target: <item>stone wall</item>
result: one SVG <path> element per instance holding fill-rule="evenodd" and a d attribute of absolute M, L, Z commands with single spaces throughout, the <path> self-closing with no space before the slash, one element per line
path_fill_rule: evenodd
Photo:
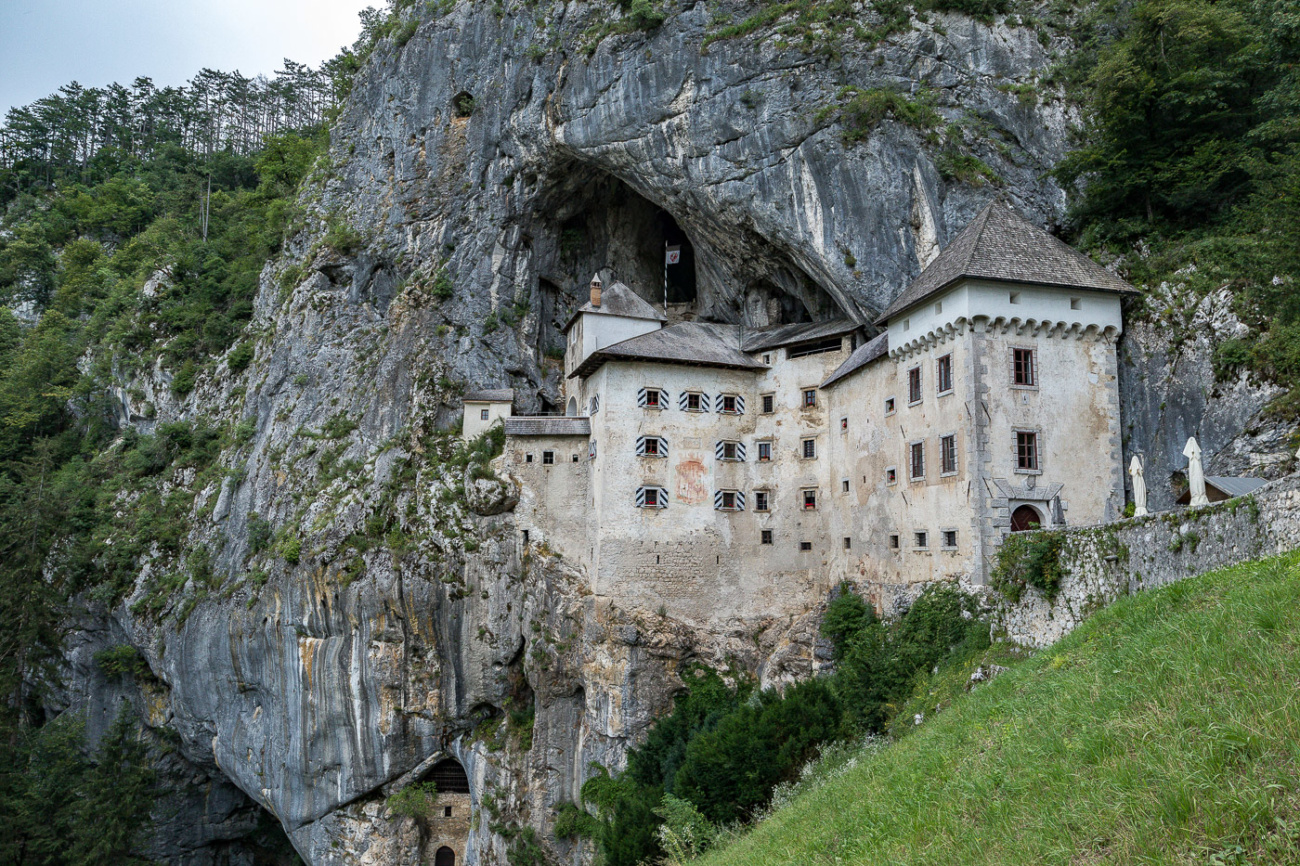
<path fill-rule="evenodd" d="M 1055 601 L 1049 602 L 1039 590 L 1028 588 L 1019 603 L 1006 605 L 998 612 L 999 624 L 1009 639 L 1026 646 L 1043 647 L 1063 637 L 1093 612 L 1126 594 L 1166 585 L 1209 571 L 1300 547 L 1300 474 L 1293 474 L 1269 484 L 1252 495 L 1197 509 L 1180 509 L 1122 521 L 1110 525 L 1067 530 L 1061 562 L 1067 572 Z"/>

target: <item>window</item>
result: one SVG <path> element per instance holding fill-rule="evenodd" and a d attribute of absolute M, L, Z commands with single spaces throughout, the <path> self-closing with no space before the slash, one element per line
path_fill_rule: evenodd
<path fill-rule="evenodd" d="M 807 489 L 802 492 L 803 510 L 816 510 L 816 489 Z"/>
<path fill-rule="evenodd" d="M 762 414 L 772 414 L 774 411 L 774 394 L 765 394 L 761 396 L 761 410 Z"/>
<path fill-rule="evenodd" d="M 910 444 L 910 476 L 912 480 L 924 479 L 925 473 L 924 442 L 915 442 Z"/>
<path fill-rule="evenodd" d="M 905 332 L 910 330 L 910 318 L 903 319 L 903 329 Z"/>
<path fill-rule="evenodd" d="M 485 408 L 480 410 L 480 420 L 485 421 L 489 420 L 489 409 Z"/>
<path fill-rule="evenodd" d="M 848 479 L 842 479 L 842 493 L 850 493 L 850 483 Z"/>
<path fill-rule="evenodd" d="M 1037 432 L 1021 431 L 1016 431 L 1016 449 L 1017 471 L 1026 472 L 1038 472 L 1040 468 L 1039 463 L 1039 449 L 1038 436 Z"/>
<path fill-rule="evenodd" d="M 732 395 L 724 394 L 718 396 L 717 405 L 717 412 L 723 414 L 733 414 L 738 415 L 744 413 L 744 398 L 738 395 Z"/>
<path fill-rule="evenodd" d="M 695 412 L 707 412 L 709 409 L 709 399 L 707 395 L 699 392 L 683 392 L 679 399 L 679 407 L 682 411 Z"/>
<path fill-rule="evenodd" d="M 1081 298 L 1075 297 L 1070 297 L 1070 309 L 1075 310 L 1082 310 L 1082 303 Z"/>
<path fill-rule="evenodd" d="M 597 444 L 595 439 L 589 440 L 588 457 L 589 460 L 594 460 L 597 455 Z"/>
<path fill-rule="evenodd" d="M 916 531 L 914 534 L 914 547 L 917 549 L 928 549 L 928 533 L 925 531 Z"/>
<path fill-rule="evenodd" d="M 954 475 L 957 471 L 957 455 L 955 439 L 955 433 L 940 437 L 941 475 Z"/>
<path fill-rule="evenodd" d="M 1036 373 L 1034 360 L 1034 350 L 1017 348 L 1012 350 L 1013 384 L 1022 387 L 1036 387 Z"/>
<path fill-rule="evenodd" d="M 922 377 L 920 366 L 909 369 L 908 374 L 909 405 L 914 405 L 921 402 L 923 398 L 922 389 Z"/>
<path fill-rule="evenodd" d="M 445 806 L 443 810 L 443 817 L 449 818 L 453 816 L 453 806 Z"/>
<path fill-rule="evenodd" d="M 1009 292 L 1009 303 L 1014 305 L 1016 304 L 1020 304 L 1020 292 Z"/>
<path fill-rule="evenodd" d="M 772 443 L 767 441 L 757 442 L 757 450 L 758 456 L 757 458 L 759 462 L 771 462 Z"/>
<path fill-rule="evenodd" d="M 953 389 L 953 366 L 952 355 L 949 354 L 942 357 L 937 360 L 936 369 L 937 389 L 939 394 L 951 393 Z"/>
<path fill-rule="evenodd" d="M 740 491 L 723 490 L 715 491 L 715 509 L 722 511 L 744 511 L 745 501 L 744 493 Z"/>
<path fill-rule="evenodd" d="M 900 547 L 900 537 L 897 533 L 889 535 L 889 548 L 892 550 L 898 550 Z"/>
<path fill-rule="evenodd" d="M 746 458 L 746 449 L 743 443 L 735 441 L 728 441 L 724 440 L 716 443 L 715 450 L 715 459 L 720 461 L 737 462 L 743 462 Z"/>
<path fill-rule="evenodd" d="M 638 403 L 639 407 L 649 409 L 664 409 L 667 402 L 667 396 L 665 392 L 658 388 L 641 388 L 638 393 Z"/>
<path fill-rule="evenodd" d="M 754 496 L 754 510 L 758 512 L 765 512 L 769 511 L 769 493 L 766 491 L 755 491 Z"/>
<path fill-rule="evenodd" d="M 533 463 L 534 459 L 534 455 L 530 453 L 525 455 L 525 463 Z"/>
<path fill-rule="evenodd" d="M 816 440 L 811 438 L 802 440 L 802 455 L 804 459 L 816 459 Z"/>
<path fill-rule="evenodd" d="M 803 392 L 803 396 L 802 405 L 806 408 L 814 407 L 817 405 L 816 390 L 814 389 L 805 389 Z"/>
<path fill-rule="evenodd" d="M 762 356 L 763 360 L 763 364 L 770 366 L 772 362 L 771 359 L 771 354 L 765 354 Z"/>
<path fill-rule="evenodd" d="M 893 486 L 897 481 L 897 467 L 889 467 L 885 471 L 886 483 Z"/>
<path fill-rule="evenodd" d="M 553 465 L 555 461 L 554 458 L 554 452 L 548 450 L 542 452 L 542 461 L 543 465 Z"/>
<path fill-rule="evenodd" d="M 957 530 L 946 529 L 941 531 L 941 545 L 944 550 L 954 550 L 957 546 Z"/>
<path fill-rule="evenodd" d="M 662 488 L 645 486 L 637 489 L 635 503 L 638 508 L 657 508 L 661 509 L 667 507 L 667 491 Z"/>
<path fill-rule="evenodd" d="M 799 544 L 799 550 L 802 552 L 808 552 L 812 550 L 812 543 L 809 541 L 801 541 Z"/>
<path fill-rule="evenodd" d="M 887 416 L 895 413 L 896 409 L 896 403 L 895 398 L 891 397 L 885 399 L 885 413 Z"/>
<path fill-rule="evenodd" d="M 599 411 L 600 403 L 599 396 L 594 395 L 590 399 L 590 410 L 589 414 L 592 416 L 596 415 Z"/>
<path fill-rule="evenodd" d="M 847 432 L 848 428 L 848 420 L 846 416 L 840 420 L 840 426 L 841 432 Z"/>
<path fill-rule="evenodd" d="M 524 547 L 528 546 L 530 542 L 530 531 L 526 529 L 522 531 L 522 543 Z"/>
<path fill-rule="evenodd" d="M 851 537 L 843 537 L 843 546 L 845 550 L 851 549 Z"/>
<path fill-rule="evenodd" d="M 578 463 L 579 461 L 579 456 L 576 452 L 572 455 L 571 462 L 574 463 Z"/>
<path fill-rule="evenodd" d="M 636 442 L 636 452 L 637 456 L 648 457 L 666 457 L 668 453 L 668 446 L 667 441 L 664 437 L 654 436 L 639 436 Z"/>
<path fill-rule="evenodd" d="M 773 545 L 773 530 L 761 530 L 760 535 L 760 544 L 765 545 Z"/>

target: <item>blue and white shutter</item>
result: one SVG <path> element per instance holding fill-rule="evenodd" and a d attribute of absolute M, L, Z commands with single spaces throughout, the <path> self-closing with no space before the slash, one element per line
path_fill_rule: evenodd
<path fill-rule="evenodd" d="M 637 456 L 647 456 L 646 442 L 653 440 L 657 441 L 658 449 L 657 453 L 651 456 L 662 457 L 667 457 L 667 442 L 663 437 L 647 436 L 639 436 L 636 441 L 636 452 Z"/>
<path fill-rule="evenodd" d="M 736 510 L 741 511 L 745 510 L 746 501 L 745 498 L 745 493 L 742 491 L 736 491 L 735 496 Z"/>
<path fill-rule="evenodd" d="M 646 491 L 653 490 L 657 491 L 657 505 L 652 507 L 662 508 L 666 508 L 667 504 L 667 493 L 666 489 L 659 487 L 654 487 L 645 486 L 637 488 L 636 492 L 635 503 L 637 507 L 642 508 L 649 507 L 646 503 Z"/>
<path fill-rule="evenodd" d="M 735 408 L 734 414 L 744 414 L 745 409 L 743 397 L 739 395 L 725 394 L 719 394 L 716 398 L 715 406 L 718 413 L 724 412 L 724 397 L 733 397 Z"/>
<path fill-rule="evenodd" d="M 719 440 L 715 446 L 715 460 L 719 461 L 724 460 L 725 448 L 726 442 Z"/>
<path fill-rule="evenodd" d="M 743 442 L 736 442 L 736 459 L 741 462 L 746 461 L 746 449 Z"/>
<path fill-rule="evenodd" d="M 746 459 L 746 450 L 744 444 L 738 441 L 732 442 L 728 440 L 719 440 L 715 446 L 715 460 L 721 461 L 728 460 L 733 460 L 737 462 L 744 462 Z M 733 444 L 735 448 L 735 454 L 734 458 L 727 458 L 725 455 L 725 446 L 728 444 Z"/>
<path fill-rule="evenodd" d="M 700 403 L 701 411 L 706 412 L 710 412 L 710 400 L 708 394 L 700 393 Z"/>
<path fill-rule="evenodd" d="M 745 508 L 745 494 L 741 491 L 733 491 L 717 490 L 714 498 L 715 510 L 726 510 L 743 511 Z M 727 493 L 731 493 L 734 498 L 734 508 L 727 509 L 724 503 L 724 498 Z"/>
<path fill-rule="evenodd" d="M 723 509 L 723 499 L 726 491 L 719 490 L 715 492 L 714 500 L 715 510 L 719 510 Z"/>

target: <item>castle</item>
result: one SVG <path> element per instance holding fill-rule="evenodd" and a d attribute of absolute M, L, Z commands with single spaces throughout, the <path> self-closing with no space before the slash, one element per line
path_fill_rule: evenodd
<path fill-rule="evenodd" d="M 738 325 L 687 321 L 674 324 L 624 284 L 592 282 L 590 299 L 565 326 L 565 416 L 514 417 L 509 389 L 465 395 L 467 437 L 497 422 L 505 426 L 504 472 L 521 487 L 516 520 L 524 547 L 541 544 L 587 572 L 594 595 L 691 621 L 716 621 L 813 604 L 842 579 L 864 585 L 884 609 L 915 594 L 920 585 L 946 578 L 985 583 L 993 555 L 1008 531 L 1100 523 L 1119 518 L 1124 500 L 1115 342 L 1122 330 L 1121 298 L 1133 288 L 996 201 L 982 210 L 878 319 L 875 337 L 860 322 L 843 319 L 751 329 Z"/>

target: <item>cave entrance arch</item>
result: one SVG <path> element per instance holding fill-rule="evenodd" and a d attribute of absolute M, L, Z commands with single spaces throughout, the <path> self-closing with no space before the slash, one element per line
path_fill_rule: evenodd
<path fill-rule="evenodd" d="M 449 758 L 438 762 L 430 771 L 426 778 L 434 783 L 439 794 L 445 793 L 470 794 L 470 787 L 468 777 L 462 765 L 454 759 Z"/>
<path fill-rule="evenodd" d="M 456 862 L 456 856 L 454 851 L 450 847 L 443 846 L 436 851 L 434 861 L 434 866 L 455 866 Z"/>
<path fill-rule="evenodd" d="M 1042 516 L 1032 505 L 1021 505 L 1012 512 L 1011 519 L 1011 532 L 1021 532 L 1039 529 L 1046 524 Z"/>
<path fill-rule="evenodd" d="M 655 221 L 661 241 L 659 245 L 664 254 L 661 258 L 666 274 L 667 300 L 669 304 L 691 304 L 697 301 L 698 296 L 695 252 L 689 237 L 666 210 L 659 209 Z M 676 263 L 667 264 L 667 253 L 670 247 L 676 247 Z"/>

